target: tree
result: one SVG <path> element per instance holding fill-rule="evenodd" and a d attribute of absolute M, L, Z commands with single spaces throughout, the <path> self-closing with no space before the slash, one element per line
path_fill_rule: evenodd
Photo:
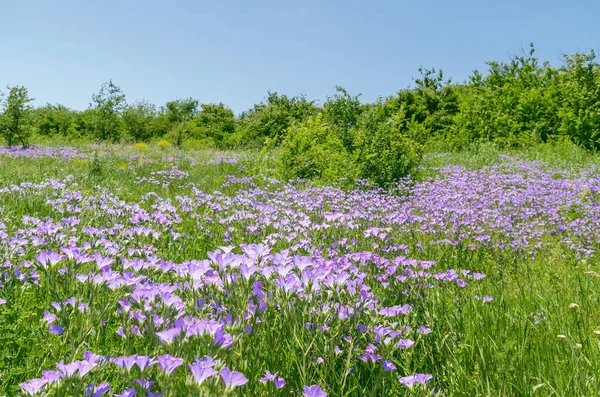
<path fill-rule="evenodd" d="M 196 118 L 196 123 L 202 135 L 210 140 L 216 147 L 223 147 L 230 136 L 234 133 L 236 124 L 235 117 L 233 111 L 221 103 L 217 104 L 201 104 L 202 109 Z"/>
<path fill-rule="evenodd" d="M 195 124 L 194 119 L 198 114 L 199 101 L 192 98 L 185 98 L 167 102 L 166 107 L 163 109 L 164 115 L 167 121 L 167 134 L 163 137 L 178 147 L 181 147 L 184 142 L 194 135 L 197 128 Z"/>
<path fill-rule="evenodd" d="M 121 137 L 123 132 L 121 116 L 126 106 L 125 96 L 120 88 L 111 81 L 103 84 L 99 93 L 92 96 L 93 103 L 89 105 L 93 110 L 92 125 L 94 134 L 97 139 L 104 140 L 118 141 Z"/>
<path fill-rule="evenodd" d="M 328 97 L 323 109 L 325 120 L 341 139 L 346 149 L 352 151 L 354 142 L 353 136 L 350 132 L 352 128 L 356 126 L 359 118 L 362 112 L 361 104 L 359 98 L 360 95 L 352 96 L 341 86 L 336 86 L 336 93 L 332 96 Z"/>
<path fill-rule="evenodd" d="M 3 95 L 4 99 L 2 101 L 3 111 L 0 117 L 0 133 L 8 146 L 12 146 L 16 143 L 20 143 L 24 148 L 28 146 L 31 131 L 30 126 L 29 114 L 32 108 L 29 104 L 34 98 L 29 98 L 27 89 L 23 86 L 7 87 L 9 91 L 7 96 Z"/>
<path fill-rule="evenodd" d="M 191 98 L 187 98 L 185 99 L 178 99 L 173 101 L 167 102 L 166 107 L 166 112 L 167 118 L 171 124 L 175 124 L 189 121 L 198 114 L 199 101 Z"/>
<path fill-rule="evenodd" d="M 156 110 L 154 105 L 141 101 L 143 102 L 138 102 L 134 105 L 127 106 L 122 115 L 123 122 L 127 135 L 137 141 L 144 141 L 149 139 L 156 135 L 157 130 L 155 121 L 156 119 Z"/>
<path fill-rule="evenodd" d="M 276 92 L 269 92 L 265 103 L 261 103 L 256 105 L 251 109 L 241 115 L 238 121 L 238 129 L 232 143 L 236 145 L 250 147 L 260 147 L 270 141 L 271 144 L 277 144 L 283 139 L 290 126 L 296 122 L 302 122 L 312 115 L 316 114 L 319 110 L 314 101 L 308 101 L 304 96 L 294 97 L 289 97 L 285 95 L 280 95 Z"/>
<path fill-rule="evenodd" d="M 60 104 L 53 105 L 48 103 L 46 106 L 34 110 L 33 113 L 38 117 L 33 117 L 35 126 L 37 127 L 37 131 L 40 135 L 51 136 L 56 134 L 65 136 L 69 135 L 69 130 L 76 116 L 76 112 Z"/>

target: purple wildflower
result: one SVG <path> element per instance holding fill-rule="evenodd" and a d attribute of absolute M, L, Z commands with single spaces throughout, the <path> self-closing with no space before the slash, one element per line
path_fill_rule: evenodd
<path fill-rule="evenodd" d="M 400 339 L 397 344 L 397 348 L 398 347 L 401 349 L 412 347 L 415 343 L 413 340 L 409 339 Z"/>
<path fill-rule="evenodd" d="M 136 393 L 134 388 L 130 388 L 125 390 L 120 394 L 115 394 L 115 397 L 135 397 Z"/>
<path fill-rule="evenodd" d="M 189 364 L 188 366 L 197 384 L 200 385 L 207 379 L 218 373 L 214 368 L 210 367 L 205 367 L 200 363 L 196 363 L 194 364 Z"/>
<path fill-rule="evenodd" d="M 175 369 L 180 366 L 184 363 L 184 359 L 174 357 L 168 354 L 166 354 L 161 356 L 157 356 L 156 359 L 158 361 L 160 369 L 164 371 L 167 375 L 172 373 L 171 372 Z"/>
<path fill-rule="evenodd" d="M 78 362 L 74 362 L 69 364 L 64 364 L 64 361 L 61 360 L 60 362 L 56 364 L 58 369 L 59 370 L 63 373 L 65 377 L 69 377 L 75 374 L 77 371 L 79 367 Z"/>
<path fill-rule="evenodd" d="M 382 362 L 382 366 L 385 371 L 395 371 L 397 368 L 394 363 L 390 360 L 383 360 Z"/>
<path fill-rule="evenodd" d="M 303 393 L 303 397 L 327 397 L 328 393 L 321 389 L 321 387 L 317 385 L 313 385 L 311 386 L 304 386 Z"/>
<path fill-rule="evenodd" d="M 61 325 L 50 324 L 49 327 L 49 331 L 51 334 L 58 335 L 62 335 L 64 332 L 64 327 Z"/>
<path fill-rule="evenodd" d="M 47 381 L 44 379 L 32 379 L 27 382 L 22 383 L 19 385 L 21 389 L 31 395 L 33 395 L 37 393 L 41 388 L 47 384 Z"/>
<path fill-rule="evenodd" d="M 156 334 L 161 342 L 164 343 L 171 344 L 174 339 L 175 338 L 181 334 L 182 329 L 177 327 L 164 331 L 158 332 Z"/>
<path fill-rule="evenodd" d="M 241 386 L 247 384 L 248 380 L 242 373 L 234 371 L 230 371 L 227 367 L 223 367 L 220 372 L 221 377 L 223 380 L 227 388 Z"/>
<path fill-rule="evenodd" d="M 411 375 L 399 378 L 400 383 L 410 388 L 412 388 L 413 387 L 415 383 L 419 383 L 423 385 L 432 378 L 432 375 L 428 374 L 414 374 L 416 375 Z"/>
<path fill-rule="evenodd" d="M 106 381 L 96 386 L 92 385 L 88 385 L 87 389 L 86 390 L 86 396 L 96 397 L 100 397 L 111 389 L 111 387 Z"/>

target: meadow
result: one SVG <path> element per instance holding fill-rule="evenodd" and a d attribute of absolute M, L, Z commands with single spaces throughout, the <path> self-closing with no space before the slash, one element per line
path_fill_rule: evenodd
<path fill-rule="evenodd" d="M 364 181 L 349 189 L 345 183 L 322 184 L 274 178 L 278 152 L 181 150 L 151 145 L 85 145 L 67 147 L 35 145 L 27 149 L 0 148 L 0 395 L 79 396 L 180 396 L 184 395 L 395 396 L 591 396 L 600 395 L 600 269 L 596 252 L 600 240 L 599 157 L 578 147 L 544 144 L 517 151 L 501 151 L 493 145 L 480 145 L 461 152 L 426 152 L 415 174 L 386 190 Z"/>

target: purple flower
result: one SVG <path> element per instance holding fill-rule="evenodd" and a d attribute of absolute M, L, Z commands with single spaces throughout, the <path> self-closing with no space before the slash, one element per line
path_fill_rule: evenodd
<path fill-rule="evenodd" d="M 2 298 L 0 298 L 0 305 L 6 304 L 7 302 L 8 301 Z"/>
<path fill-rule="evenodd" d="M 400 383 L 407 387 L 412 388 L 415 383 L 419 383 L 423 385 L 432 378 L 432 375 L 428 374 L 414 374 L 416 375 L 411 375 L 399 378 Z"/>
<path fill-rule="evenodd" d="M 58 335 L 62 335 L 64 332 L 64 327 L 61 325 L 50 324 L 49 327 L 49 331 L 51 334 Z"/>
<path fill-rule="evenodd" d="M 69 377 L 75 374 L 77 371 L 79 367 L 78 362 L 74 362 L 69 364 L 64 365 L 64 361 L 61 360 L 57 365 L 58 370 L 59 370 L 63 373 L 65 377 Z"/>
<path fill-rule="evenodd" d="M 89 384 L 86 390 L 86 396 L 97 397 L 99 397 L 110 390 L 111 386 L 106 381 L 96 386 Z"/>
<path fill-rule="evenodd" d="M 37 393 L 42 387 L 48 383 L 45 379 L 32 379 L 27 382 L 22 383 L 19 385 L 23 391 L 27 392 L 28 394 L 33 395 Z"/>
<path fill-rule="evenodd" d="M 281 377 L 279 377 L 273 381 L 276 388 L 276 389 L 280 389 L 284 387 L 286 385 L 286 381 Z"/>
<path fill-rule="evenodd" d="M 165 331 L 157 332 L 156 334 L 161 342 L 169 344 L 178 336 L 180 335 L 182 330 L 181 328 L 176 327 Z"/>
<path fill-rule="evenodd" d="M 113 360 L 114 364 L 120 367 L 121 368 L 126 368 L 128 372 L 129 372 L 135 363 L 136 356 L 134 355 L 132 356 L 123 356 L 116 358 Z"/>
<path fill-rule="evenodd" d="M 412 347 L 415 343 L 413 340 L 409 339 L 400 339 L 397 344 L 397 348 L 398 347 L 402 349 Z"/>
<path fill-rule="evenodd" d="M 304 386 L 303 392 L 303 396 L 306 397 L 327 397 L 328 393 L 324 391 L 317 385 L 313 385 L 311 386 Z"/>
<path fill-rule="evenodd" d="M 97 366 L 97 364 L 96 363 L 92 363 L 85 361 L 77 361 L 77 367 L 79 371 L 79 376 L 83 376 L 92 370 L 93 368 Z"/>
<path fill-rule="evenodd" d="M 277 372 L 274 374 L 272 374 L 269 370 L 265 370 L 265 375 L 264 377 L 259 379 L 259 381 L 264 384 L 265 384 L 269 381 L 273 381 L 275 380 L 279 373 Z"/>
<path fill-rule="evenodd" d="M 56 382 L 62 378 L 63 377 L 63 373 L 61 371 L 57 370 L 43 370 L 42 373 L 42 379 L 46 380 L 46 382 L 50 384 Z"/>
<path fill-rule="evenodd" d="M 115 396 L 113 397 L 133 397 L 137 394 L 136 393 L 134 388 L 130 388 L 125 390 L 120 394 L 115 394 Z"/>
<path fill-rule="evenodd" d="M 431 329 L 425 326 L 420 326 L 417 331 L 418 332 L 425 335 L 429 334 L 433 331 Z"/>
<path fill-rule="evenodd" d="M 134 360 L 136 365 L 139 367 L 140 371 L 143 371 L 150 366 L 155 364 L 158 363 L 147 356 L 136 356 Z"/>
<path fill-rule="evenodd" d="M 397 368 L 394 363 L 390 360 L 383 360 L 382 363 L 383 369 L 386 371 L 395 371 Z"/>
<path fill-rule="evenodd" d="M 200 363 L 196 363 L 194 364 L 189 364 L 188 366 L 197 384 L 200 385 L 207 379 L 218 373 L 214 368 L 210 367 L 205 367 Z"/>
<path fill-rule="evenodd" d="M 370 360 L 371 361 L 375 362 L 381 359 L 383 357 L 381 356 L 373 353 L 367 352 L 365 352 L 365 353 L 357 358 L 360 360 L 366 362 Z"/>
<path fill-rule="evenodd" d="M 223 367 L 220 372 L 221 377 L 224 381 L 227 388 L 241 386 L 247 383 L 248 380 L 242 373 L 234 371 L 230 371 L 227 367 Z"/>
<path fill-rule="evenodd" d="M 143 388 L 147 390 L 148 389 L 157 382 L 153 381 L 152 381 L 140 379 L 134 379 L 136 383 L 137 383 Z"/>
<path fill-rule="evenodd" d="M 83 356 L 85 361 L 89 362 L 90 363 L 96 363 L 101 366 L 102 365 L 109 361 L 109 357 L 108 356 L 106 357 L 94 354 L 93 352 L 88 351 L 84 351 Z"/>
<path fill-rule="evenodd" d="M 286 384 L 285 380 L 281 377 L 278 377 L 278 372 L 272 374 L 269 370 L 265 370 L 265 376 L 258 380 L 262 383 L 265 384 L 270 381 L 272 381 L 277 389 L 279 389 L 283 388 Z"/>
<path fill-rule="evenodd" d="M 202 366 L 203 367 L 214 367 L 216 364 L 215 360 L 211 357 L 207 355 L 203 357 L 205 358 L 199 359 L 201 358 L 196 357 L 196 362 Z"/>
<path fill-rule="evenodd" d="M 157 356 L 156 359 L 159 363 L 159 367 L 167 374 L 171 374 L 172 371 L 184 363 L 184 359 L 174 357 L 168 354 L 166 354 L 161 356 Z"/>
<path fill-rule="evenodd" d="M 57 264 L 59 262 L 65 258 L 61 255 L 55 252 L 45 251 L 41 251 L 38 255 L 34 256 L 34 257 L 42 267 L 53 266 Z"/>

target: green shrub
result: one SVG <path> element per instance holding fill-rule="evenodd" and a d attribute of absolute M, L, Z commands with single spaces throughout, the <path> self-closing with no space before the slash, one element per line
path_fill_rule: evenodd
<path fill-rule="evenodd" d="M 98 152 L 94 152 L 94 154 L 93 158 L 89 162 L 88 175 L 92 178 L 102 178 L 105 174 L 104 165 L 102 161 L 100 159 L 98 155 Z"/>
<path fill-rule="evenodd" d="M 357 127 L 350 129 L 346 136 L 352 143 L 353 152 L 350 151 L 336 130 L 326 121 L 322 113 L 302 123 L 294 124 L 290 129 L 282 145 L 282 152 L 279 163 L 280 174 L 287 178 L 315 179 L 323 182 L 330 183 L 343 179 L 348 185 L 359 179 L 367 179 L 382 187 L 388 187 L 400 179 L 414 172 L 422 157 L 422 145 L 407 136 L 402 125 L 401 117 L 392 118 L 376 123 L 378 110 L 374 106 L 362 116 Z"/>
<path fill-rule="evenodd" d="M 561 106 L 558 112 L 560 119 L 558 130 L 561 135 L 569 137 L 571 141 L 590 149 L 600 149 L 600 66 L 595 60 L 595 52 L 584 54 L 565 55 L 565 64 L 559 70 L 557 86 L 561 96 Z"/>
<path fill-rule="evenodd" d="M 31 106 L 29 103 L 34 100 L 28 96 L 28 90 L 22 86 L 16 86 L 14 87 L 8 87 L 8 92 L 0 104 L 2 107 L 2 113 L 0 113 L 0 135 L 9 147 L 18 143 L 23 147 L 28 147 L 31 132 L 29 115 L 31 111 Z"/>
<path fill-rule="evenodd" d="M 359 100 L 359 95 L 355 96 L 351 96 L 342 86 L 336 86 L 336 93 L 332 96 L 328 97 L 323 109 L 324 119 L 341 140 L 347 150 L 351 152 L 354 150 L 354 137 L 352 130 L 356 125 L 363 110 Z"/>
<path fill-rule="evenodd" d="M 289 97 L 285 95 L 279 95 L 275 92 L 269 92 L 265 103 L 258 104 L 248 111 L 242 113 L 238 119 L 235 133 L 230 135 L 228 141 L 228 146 L 233 147 L 259 148 L 266 144 L 268 139 L 271 143 L 279 143 L 285 138 L 285 134 L 294 123 L 298 123 L 317 113 L 318 109 L 313 101 L 309 101 L 302 96 L 296 97 Z"/>
<path fill-rule="evenodd" d="M 330 183 L 346 177 L 350 183 L 357 177 L 357 168 L 350 154 L 346 149 L 342 141 L 325 121 L 321 113 L 308 119 L 304 122 L 294 123 L 288 131 L 287 135 L 282 144 L 282 151 L 279 163 L 279 173 L 286 178 L 316 179 L 326 183 Z"/>
<path fill-rule="evenodd" d="M 388 187 L 398 180 L 407 176 L 415 171 L 421 160 L 423 151 L 422 145 L 409 137 L 406 130 L 402 127 L 403 121 L 401 117 L 395 117 L 372 126 L 368 121 L 361 123 L 356 136 L 356 146 L 355 161 L 358 167 L 360 177 L 371 181 L 382 187 Z"/>

